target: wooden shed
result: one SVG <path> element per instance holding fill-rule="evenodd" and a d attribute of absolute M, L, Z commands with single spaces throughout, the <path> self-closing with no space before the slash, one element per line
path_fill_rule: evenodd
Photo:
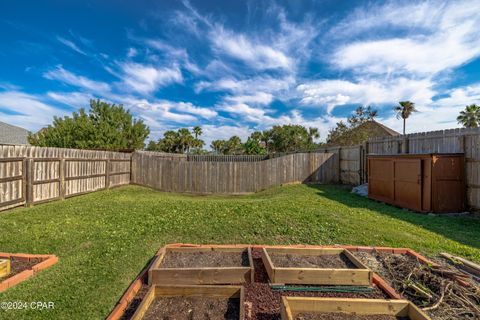
<path fill-rule="evenodd" d="M 369 198 L 421 212 L 464 212 L 466 205 L 465 162 L 464 154 L 406 154 L 404 155 L 368 155 L 368 164 Z"/>

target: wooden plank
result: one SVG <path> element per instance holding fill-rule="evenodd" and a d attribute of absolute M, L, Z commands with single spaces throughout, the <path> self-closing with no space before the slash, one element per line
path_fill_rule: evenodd
<path fill-rule="evenodd" d="M 282 320 L 293 320 L 299 313 L 339 313 L 365 315 L 389 315 L 401 317 L 408 317 L 413 320 L 432 320 L 425 313 L 421 311 L 409 301 L 403 300 L 360 299 L 338 298 L 287 297 L 282 297 Z"/>

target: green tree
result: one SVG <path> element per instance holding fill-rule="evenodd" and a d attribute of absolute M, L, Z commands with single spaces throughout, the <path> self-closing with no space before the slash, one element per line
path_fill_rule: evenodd
<path fill-rule="evenodd" d="M 195 138 L 195 139 L 199 139 L 198 138 L 203 132 L 201 127 L 199 126 L 195 126 L 192 131 L 193 131 Z"/>
<path fill-rule="evenodd" d="M 369 106 L 367 107 L 359 106 L 347 120 L 347 122 L 341 121 L 337 123 L 335 128 L 329 130 L 327 138 L 327 145 L 331 145 L 344 146 L 360 144 L 366 141 L 371 137 L 380 135 L 378 127 L 374 120 L 377 116 L 377 111 Z"/>
<path fill-rule="evenodd" d="M 475 128 L 479 127 L 480 121 L 480 106 L 476 105 L 477 104 L 473 104 L 465 107 L 465 110 L 461 111 L 458 117 L 457 118 L 458 123 L 463 125 L 464 127 L 469 128 Z"/>
<path fill-rule="evenodd" d="M 267 149 L 262 141 L 263 133 L 259 131 L 255 131 L 257 132 L 252 133 L 245 143 L 243 145 L 243 149 L 245 154 L 251 155 L 260 154 L 267 154 Z"/>
<path fill-rule="evenodd" d="M 219 154 L 223 154 L 224 152 L 226 141 L 224 140 L 213 140 L 210 146 L 215 153 Z"/>
<path fill-rule="evenodd" d="M 414 103 L 410 101 L 402 101 L 398 103 L 400 104 L 399 105 L 394 107 L 394 110 L 397 116 L 397 119 L 403 119 L 403 133 L 405 136 L 406 132 L 406 121 L 413 113 L 418 111 L 415 107 Z"/>
<path fill-rule="evenodd" d="M 201 133 L 201 129 L 199 126 L 200 130 L 194 131 L 195 137 L 193 136 L 191 131 L 187 128 L 181 128 L 176 131 L 170 130 L 164 132 L 163 138 L 159 139 L 158 142 L 149 143 L 147 150 L 152 151 L 160 151 L 170 153 L 194 153 L 199 154 L 205 144 L 203 140 L 199 139 L 198 137 Z"/>
<path fill-rule="evenodd" d="M 34 134 L 29 135 L 28 139 L 30 144 L 36 146 L 51 147 L 116 150 L 123 149 L 143 149 L 145 145 L 145 141 L 150 132 L 148 127 L 140 120 L 136 119 L 121 105 L 110 104 L 99 100 L 91 100 L 88 114 L 83 108 L 69 116 L 63 117 L 54 117 L 53 123 L 47 127 Z"/>
<path fill-rule="evenodd" d="M 313 140 L 319 138 L 318 130 L 314 128 L 307 129 L 306 127 L 299 125 L 284 125 L 282 126 L 275 126 L 271 129 L 265 132 L 264 135 L 269 138 L 266 142 L 269 152 L 289 152 L 306 151 L 314 149 L 316 145 Z"/>

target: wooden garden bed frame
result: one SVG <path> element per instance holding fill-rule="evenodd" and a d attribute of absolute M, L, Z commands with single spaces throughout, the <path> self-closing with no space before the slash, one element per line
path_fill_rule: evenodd
<path fill-rule="evenodd" d="M 8 259 L 0 259 L 0 277 L 3 277 L 9 274 L 10 272 L 10 260 Z"/>
<path fill-rule="evenodd" d="M 412 303 L 406 300 L 360 299 L 338 298 L 322 298 L 300 297 L 282 297 L 281 320 L 294 320 L 297 315 L 303 313 L 342 313 L 364 315 L 380 315 L 378 314 L 408 317 L 412 320 L 430 320 L 432 319 Z"/>
<path fill-rule="evenodd" d="M 131 320 L 140 320 L 142 319 L 152 303 L 156 298 L 163 297 L 195 297 L 193 296 L 201 297 L 224 298 L 234 298 L 239 299 L 239 320 L 244 320 L 244 290 L 242 286 L 225 286 L 219 285 L 215 286 L 211 285 L 168 285 L 164 286 L 154 285 L 149 290 L 141 303 L 132 317 Z"/>
<path fill-rule="evenodd" d="M 11 253 L 6 253 L 0 252 L 0 259 L 6 259 L 10 260 L 11 257 L 21 260 L 41 259 L 43 260 L 30 268 L 32 269 L 27 269 L 4 280 L 0 282 L 0 293 L 26 280 L 42 270 L 47 268 L 57 263 L 59 259 L 54 255 L 33 254 Z"/>
<path fill-rule="evenodd" d="M 244 244 L 230 245 L 206 245 L 186 243 L 174 243 L 166 246 L 167 247 L 183 248 L 188 247 L 196 248 L 205 246 L 218 248 L 229 247 L 248 247 L 260 249 L 265 248 L 343 248 L 347 249 L 351 252 L 373 252 L 375 251 L 396 254 L 405 254 L 413 257 L 423 264 L 433 266 L 439 265 L 429 260 L 415 251 L 407 248 L 378 247 L 366 246 L 339 245 L 335 246 L 303 245 L 289 245 L 285 246 L 273 245 L 248 245 Z M 120 320 L 123 316 L 128 307 L 142 287 L 143 283 L 146 283 L 148 279 L 148 271 L 162 254 L 165 246 L 158 251 L 154 257 L 131 283 L 108 316 L 106 320 Z M 377 274 L 373 272 L 372 283 L 387 294 L 392 299 L 399 300 L 403 298 L 399 293 Z"/>
<path fill-rule="evenodd" d="M 253 282 L 254 273 L 251 249 L 249 246 L 231 246 L 217 247 L 213 246 L 191 247 L 164 246 L 155 260 L 152 266 L 148 272 L 149 280 L 149 285 L 184 285 L 227 284 Z M 212 267 L 178 268 L 161 268 L 160 266 L 165 256 L 169 252 L 207 252 L 209 251 L 232 252 L 242 253 L 247 250 L 249 266 L 245 267 L 240 266 L 236 267 Z"/>
<path fill-rule="evenodd" d="M 272 284 L 294 284 L 327 285 L 347 285 L 368 286 L 372 284 L 372 271 L 362 263 L 346 249 L 342 248 L 262 248 L 262 260 Z M 316 256 L 329 255 L 339 255 L 344 254 L 357 268 L 312 268 L 290 267 L 281 267 L 275 266 L 271 259 L 270 254 L 284 254 Z"/>

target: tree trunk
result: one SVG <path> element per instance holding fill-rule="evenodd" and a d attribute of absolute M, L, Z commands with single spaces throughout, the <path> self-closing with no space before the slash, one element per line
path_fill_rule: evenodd
<path fill-rule="evenodd" d="M 403 135 L 407 134 L 406 133 L 406 118 L 403 118 Z"/>

